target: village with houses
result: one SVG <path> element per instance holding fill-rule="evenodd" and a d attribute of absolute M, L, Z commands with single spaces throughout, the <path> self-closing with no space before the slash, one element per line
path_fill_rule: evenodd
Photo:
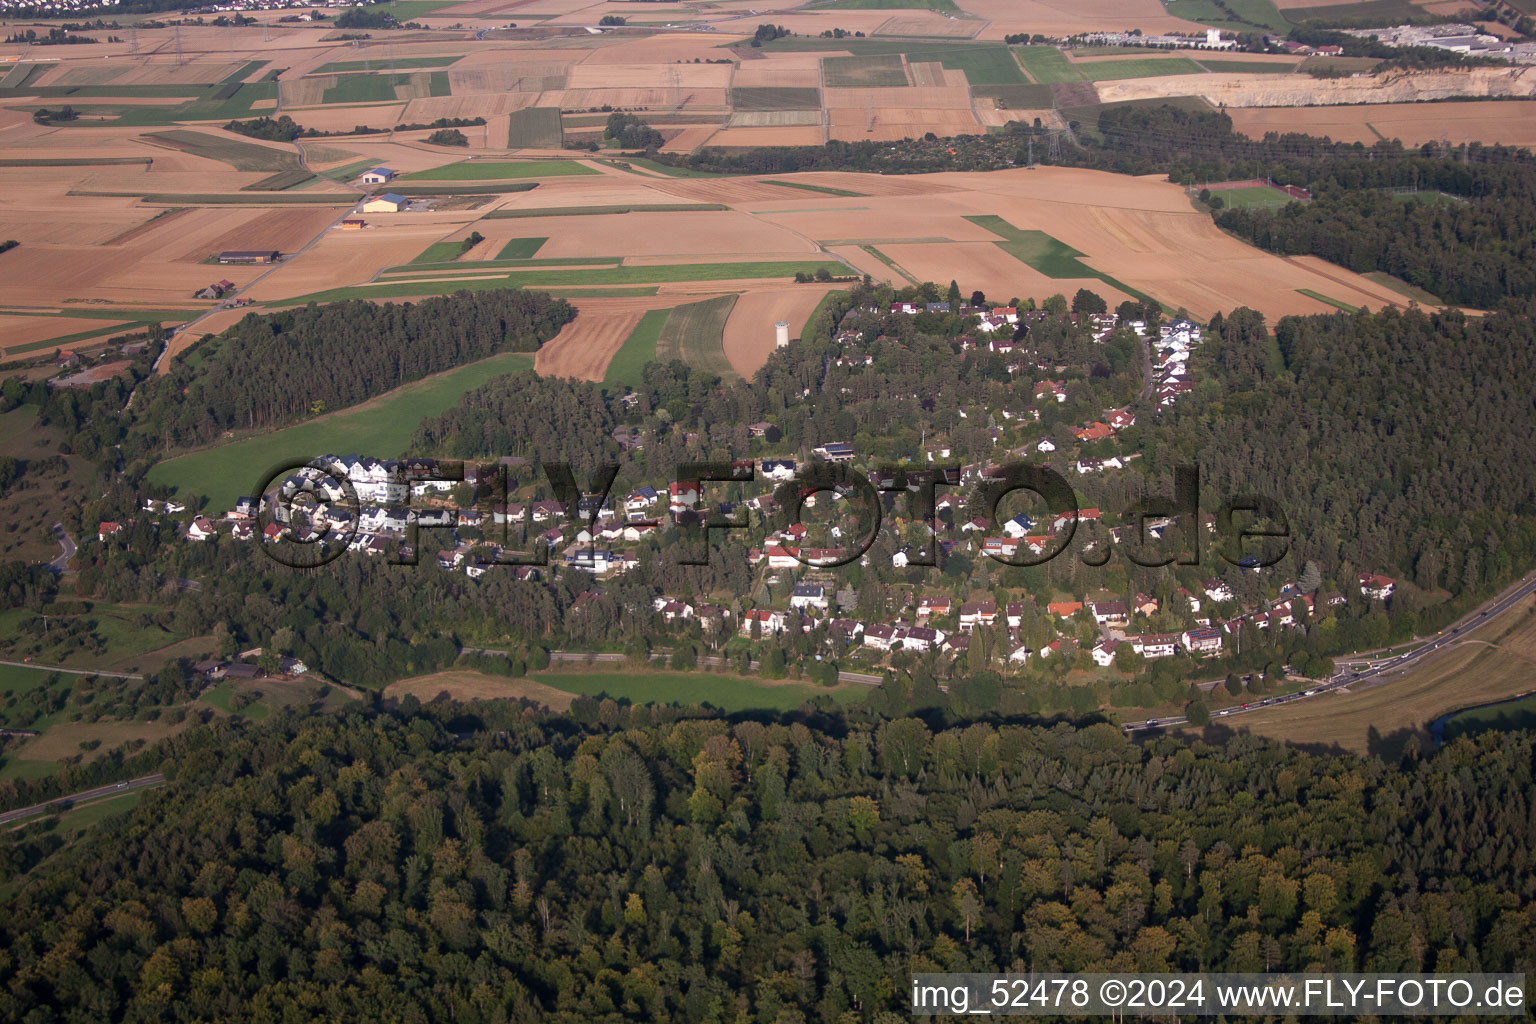
<path fill-rule="evenodd" d="M 835 334 L 840 362 L 869 363 L 862 323 L 872 316 L 963 315 L 975 327 L 954 341 L 957 353 L 998 356 L 1008 377 L 1023 377 L 1028 408 L 1003 410 L 989 433 L 995 454 L 988 461 L 948 466 L 953 450 L 937 438 L 922 462 L 880 469 L 851 442 L 830 439 L 795 450 L 774 449 L 778 428 L 766 421 L 747 426 L 756 455 L 733 463 L 734 482 L 658 478 L 608 495 L 585 493 L 573 504 L 548 496 L 528 460 L 510 456 L 486 465 L 328 454 L 282 480 L 259 499 L 246 496 L 221 513 L 206 509 L 178 527 L 188 543 L 243 542 L 334 550 L 479 577 L 495 571 L 535 584 L 569 574 L 583 581 L 567 615 L 578 616 L 601 599 L 606 585 L 671 548 L 706 517 L 746 518 L 748 529 L 724 531 L 743 551 L 758 599 L 656 592 L 650 607 L 661 630 L 759 642 L 801 637 L 828 659 L 873 669 L 923 654 L 1016 673 L 1049 668 L 1130 675 L 1149 663 L 1184 655 L 1190 662 L 1227 656 L 1253 638 L 1304 625 L 1350 601 L 1381 602 L 1392 596 L 1394 580 L 1366 572 L 1348 590 L 1306 591 L 1249 563 L 1168 576 L 1158 593 L 1079 588 L 1055 576 L 980 590 L 942 572 L 955 557 L 1007 567 L 1078 559 L 1098 565 L 1107 548 L 1181 537 L 1180 515 L 1133 516 L 1082 505 L 1056 515 L 1019 512 L 995 523 L 977 512 L 976 492 L 1003 479 L 1010 464 L 1052 462 L 1080 484 L 1126 469 L 1139 452 L 1118 450 L 1117 436 L 1138 423 L 1132 407 L 1104 408 L 1098 416 L 1051 432 L 1040 426 L 1041 410 L 1064 404 L 1073 384 L 1035 354 L 1028 333 L 1043 323 L 1087 333 L 1097 345 L 1122 330 L 1143 346 L 1152 374 L 1134 407 L 1154 417 L 1195 387 L 1190 357 L 1202 345 L 1202 327 L 1186 318 L 1150 323 L 1108 312 L 1076 314 L 1006 306 L 896 301 L 883 310 L 851 309 Z M 797 498 L 806 516 L 822 506 L 854 505 L 855 488 L 797 489 L 829 466 L 867 481 L 880 496 L 885 542 L 854 552 L 844 526 L 808 521 L 782 522 L 780 503 Z M 858 589 L 840 580 L 840 567 L 852 562 L 887 592 L 886 615 L 861 614 Z M 143 511 L 162 520 L 187 513 L 184 503 L 148 498 Z M 644 452 L 645 434 L 623 426 L 612 440 L 626 454 Z M 922 491 L 934 497 L 931 516 L 913 520 L 902 497 Z M 1193 530 L 1201 546 L 1215 537 L 1216 518 L 1206 511 Z M 102 522 L 97 540 L 111 544 L 125 524 Z"/>

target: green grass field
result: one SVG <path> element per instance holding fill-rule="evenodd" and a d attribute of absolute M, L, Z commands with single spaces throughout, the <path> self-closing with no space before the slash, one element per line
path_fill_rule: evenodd
<path fill-rule="evenodd" d="M 62 640 L 56 645 L 50 638 L 52 634 L 24 634 L 19 630 L 20 618 L 9 613 L 0 616 L 0 639 L 9 644 L 21 644 L 24 651 L 43 664 L 63 665 L 78 669 L 136 670 L 138 657 L 188 638 L 184 635 L 154 626 L 140 626 L 139 617 L 149 606 L 95 602 L 88 613 L 70 617 L 94 622 L 91 634 L 93 639 L 83 644 L 72 640 Z M 49 671 L 28 667 L 0 666 L 0 694 L 47 685 Z M 77 676 L 62 675 L 60 685 L 68 686 Z"/>
<path fill-rule="evenodd" d="M 1447 742 L 1460 738 L 1471 737 L 1490 730 L 1525 730 L 1536 729 L 1536 694 L 1528 697 L 1490 707 L 1477 708 L 1461 712 L 1449 718 L 1444 724 L 1444 736 Z"/>
<path fill-rule="evenodd" d="M 772 683 L 749 677 L 705 673 L 652 672 L 548 672 L 529 677 L 543 684 L 571 693 L 595 697 L 604 696 L 644 703 L 689 705 L 707 703 L 728 712 L 762 709 L 788 711 L 820 695 L 830 696 L 841 703 L 849 703 L 867 697 L 869 688 L 858 686 L 827 688 L 796 682 Z"/>
<path fill-rule="evenodd" d="M 415 75 L 424 75 L 430 96 L 447 96 L 451 92 L 446 71 L 427 72 L 377 73 L 358 73 L 343 75 L 336 79 L 335 84 L 325 90 L 321 98 L 321 104 L 374 103 L 389 102 L 397 99 L 396 86 L 411 85 Z"/>
<path fill-rule="evenodd" d="M 496 260 L 518 260 L 531 259 L 548 240 L 547 236 L 542 237 L 528 237 L 511 239 L 497 254 Z"/>
<path fill-rule="evenodd" d="M 808 318 L 797 336 L 802 339 L 808 339 L 811 334 L 811 326 L 822 310 L 833 302 L 836 297 L 846 293 L 834 290 L 827 292 L 819 302 Z"/>
<path fill-rule="evenodd" d="M 1291 23 L 1270 0 L 1225 0 L 1224 6 L 1232 11 L 1238 20 L 1228 20 L 1228 12 L 1211 0 L 1162 0 L 1168 14 L 1233 32 L 1261 30 L 1284 36 L 1291 30 Z M 1315 12 L 1309 9 L 1308 16 Z"/>
<path fill-rule="evenodd" d="M 44 686 L 56 674 L 44 669 L 4 665 L 0 665 L 0 699 L 15 693 L 27 691 Z M 16 624 L 22 616 L 30 613 L 19 610 L 20 614 L 7 614 L 0 622 L 0 634 L 10 639 L 16 636 Z M 1 719 L 4 712 L 0 712 Z"/>
<path fill-rule="evenodd" d="M 398 279 L 423 280 L 438 276 L 463 276 L 469 273 L 481 273 L 498 270 L 519 270 L 540 267 L 566 267 L 581 266 L 612 267 L 622 264 L 622 257 L 575 257 L 569 258 L 531 259 L 507 258 L 465 260 L 403 265 L 387 268 L 379 273 L 379 281 Z"/>
<path fill-rule="evenodd" d="M 454 261 L 463 251 L 462 243 L 458 241 L 443 241 L 432 244 L 411 261 L 411 265 L 424 264 L 434 264 Z"/>
<path fill-rule="evenodd" d="M 403 180 L 460 181 L 484 181 L 531 178 L 595 175 L 601 173 L 595 169 L 569 160 L 549 160 L 545 161 L 465 161 L 401 176 Z"/>
<path fill-rule="evenodd" d="M 1149 58 L 1118 61 L 1097 62 L 1078 66 L 1089 81 L 1107 81 L 1132 78 L 1204 73 L 1204 69 L 1192 59 L 1180 58 Z"/>
<path fill-rule="evenodd" d="M 1369 280 L 1389 288 L 1408 298 L 1418 302 L 1423 305 L 1436 306 L 1441 306 L 1445 304 L 1440 298 L 1423 289 L 1401 280 L 1383 271 L 1372 271 L 1362 275 Z"/>
<path fill-rule="evenodd" d="M 863 250 L 878 259 L 902 277 L 910 284 L 917 285 L 918 281 L 892 258 L 882 252 L 874 245 L 865 244 L 861 246 Z"/>
<path fill-rule="evenodd" d="M 1350 74 L 1369 70 L 1381 62 L 1375 58 L 1314 55 L 1306 58 L 1297 68 L 1302 72 L 1318 72 Z"/>
<path fill-rule="evenodd" d="M 738 112 L 792 110 L 819 110 L 821 101 L 819 89 L 812 87 L 747 87 L 730 89 L 730 102 L 732 110 Z"/>
<path fill-rule="evenodd" d="M 404 23 L 429 15 L 442 8 L 453 5 L 457 0 L 389 0 L 369 7 L 371 11 L 389 13 L 398 21 Z"/>
<path fill-rule="evenodd" d="M 1291 73 L 1299 63 L 1291 59 L 1279 59 L 1271 61 L 1247 61 L 1212 59 L 1202 57 L 1195 62 L 1212 73 L 1261 73 L 1270 74 Z"/>
<path fill-rule="evenodd" d="M 257 181 L 242 187 L 242 191 L 284 191 L 299 187 L 315 179 L 316 175 L 306 170 L 300 169 L 294 169 L 277 172 Z"/>
<path fill-rule="evenodd" d="M 1280 190 L 1264 186 L 1246 188 L 1213 190 L 1212 197 L 1221 197 L 1225 206 L 1243 208 L 1251 207 L 1270 208 L 1281 208 L 1296 200 Z"/>
<path fill-rule="evenodd" d="M 235 693 L 234 684 L 227 680 L 201 694 L 200 700 L 230 715 L 239 715 L 257 722 L 266 718 L 271 714 L 271 708 L 259 700 L 239 709 L 234 706 Z"/>
<path fill-rule="evenodd" d="M 0 780 L 30 781 L 45 778 L 59 771 L 63 766 L 63 762 L 44 760 L 38 761 L 9 758 L 0 763 Z"/>
<path fill-rule="evenodd" d="M 848 190 L 797 182 L 782 181 L 771 179 L 763 179 L 761 183 L 765 184 L 841 197 L 867 197 L 867 194 Z"/>
<path fill-rule="evenodd" d="M 1025 110 L 1048 110 L 1054 105 L 1051 87 L 1047 85 L 1026 83 L 1009 85 L 975 86 L 972 90 L 973 95 L 980 98 L 990 98 L 996 100 L 999 107 L 1006 109 Z"/>
<path fill-rule="evenodd" d="M 225 163 L 240 171 L 276 172 L 301 170 L 296 153 L 282 151 L 234 138 L 217 137 L 199 131 L 175 130 L 147 134 L 146 138 L 154 139 L 180 151 Z"/>
<path fill-rule="evenodd" d="M 508 148 L 559 148 L 563 142 L 563 128 L 560 109 L 556 107 L 530 107 L 509 113 Z"/>
<path fill-rule="evenodd" d="M 331 74 L 353 72 L 371 72 L 384 70 L 440 68 L 450 66 L 462 58 L 462 54 L 436 57 L 402 57 L 391 59 L 386 56 L 375 59 L 370 59 L 330 62 L 314 70 L 309 74 Z"/>
<path fill-rule="evenodd" d="M 835 261 L 810 260 L 802 262 L 788 261 L 631 266 L 585 270 L 538 270 L 514 273 L 508 278 L 524 286 L 571 285 L 654 284 L 688 281 L 735 280 L 753 278 L 791 278 L 798 270 L 813 274 L 823 268 L 834 274 L 847 273 L 847 267 Z"/>
<path fill-rule="evenodd" d="M 1057 47 L 1041 45 L 1015 47 L 1013 52 L 1025 70 L 1036 83 L 1047 84 L 1082 81 L 1084 76 L 1078 65 L 1070 64 L 1063 53 Z"/>
<path fill-rule="evenodd" d="M 1294 9 L 1289 17 L 1297 23 L 1315 22 L 1360 21 L 1363 28 L 1366 21 L 1374 25 L 1399 23 L 1411 18 L 1421 17 L 1426 13 L 1424 9 L 1408 0 L 1364 0 L 1360 2 Z"/>
<path fill-rule="evenodd" d="M 962 71 L 972 87 L 1028 85 L 1028 81 L 1009 47 L 1001 45 L 971 45 L 963 47 L 933 47 L 913 50 L 908 55 L 908 61 L 936 59 L 947 69 Z"/>
<path fill-rule="evenodd" d="M 1296 289 L 1299 293 L 1343 311 L 1353 313 L 1358 311 L 1359 307 L 1348 304 L 1311 289 Z"/>
<path fill-rule="evenodd" d="M 857 88 L 905 86 L 908 81 L 900 54 L 872 54 L 843 57 L 827 57 L 822 62 L 825 84 L 830 87 Z"/>
<path fill-rule="evenodd" d="M 740 379 L 723 352 L 723 332 L 726 321 L 736 301 L 736 295 L 727 295 L 676 307 L 667 319 L 655 346 L 655 358 L 660 361 L 681 360 L 692 367 L 728 380 Z"/>
<path fill-rule="evenodd" d="M 1152 297 L 1082 262 L 1083 254 L 1043 231 L 1018 229 L 996 215 L 966 216 L 966 219 L 1000 236 L 1005 240 L 994 243 L 1003 251 L 1049 277 L 1061 279 L 1096 278 L 1145 303 L 1156 303 Z"/>
<path fill-rule="evenodd" d="M 532 367 L 532 355 L 525 353 L 504 353 L 402 386 L 366 403 L 265 435 L 253 437 L 163 461 L 150 469 L 150 478 L 184 493 L 207 495 L 214 511 L 221 512 L 265 481 L 257 478 L 284 459 L 307 459 L 325 453 L 358 453 L 383 458 L 401 455 L 422 418 L 440 414 L 454 406 L 462 395 L 496 376 Z"/>
<path fill-rule="evenodd" d="M 656 359 L 658 339 L 672 311 L 668 309 L 648 310 L 621 347 L 611 359 L 602 382 L 605 386 L 629 385 L 638 386 L 641 381 L 641 374 L 646 364 Z"/>

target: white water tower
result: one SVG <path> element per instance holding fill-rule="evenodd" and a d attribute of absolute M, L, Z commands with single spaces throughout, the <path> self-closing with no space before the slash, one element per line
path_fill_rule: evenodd
<path fill-rule="evenodd" d="M 790 341 L 789 328 L 789 323 L 780 321 L 776 323 L 775 327 L 776 339 L 776 347 L 781 348 L 787 347 Z"/>

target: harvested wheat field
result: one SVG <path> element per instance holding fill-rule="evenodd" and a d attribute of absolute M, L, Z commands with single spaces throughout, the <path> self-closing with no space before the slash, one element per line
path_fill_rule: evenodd
<path fill-rule="evenodd" d="M 762 254 L 809 255 L 817 250 L 813 243 L 792 231 L 736 211 L 711 211 L 680 215 L 669 213 L 634 213 L 542 218 L 510 221 L 526 228 L 525 235 L 547 236 L 549 240 L 537 254 L 542 258 L 606 256 L 688 258 L 704 262 L 717 256 L 735 259 L 755 258 Z"/>
<path fill-rule="evenodd" d="M 885 37 L 929 37 L 953 39 L 969 39 L 975 37 L 986 23 L 978 20 L 948 18 L 933 12 L 915 12 L 893 16 L 877 26 L 873 35 Z"/>
<path fill-rule="evenodd" d="M 435 222 L 425 219 L 404 225 L 373 226 L 381 222 L 369 219 L 369 231 L 330 231 L 302 256 L 273 270 L 254 287 L 250 296 L 259 301 L 269 301 L 307 294 L 316 291 L 365 283 L 385 268 L 407 263 L 443 235 L 452 222 L 439 219 Z"/>
<path fill-rule="evenodd" d="M 1228 109 L 1237 130 L 1257 139 L 1267 132 L 1301 132 L 1328 136 L 1336 140 L 1372 144 L 1381 138 L 1396 139 L 1411 147 L 1446 139 L 1454 143 L 1473 141 L 1530 147 L 1536 145 L 1536 101 L 1528 100 L 1451 101 L 1429 104 L 1411 103 L 1329 107 L 1279 107 Z"/>
<path fill-rule="evenodd" d="M 125 333 L 133 326 L 128 323 L 97 319 L 50 316 L 21 316 L 0 314 L 0 350 L 17 348 L 88 331 L 96 331 L 110 327 L 122 327 Z M 105 341 L 111 335 L 103 334 L 99 338 L 73 343 L 69 347 L 86 348 Z"/>
<path fill-rule="evenodd" d="M 729 148 L 742 147 L 782 146 L 787 147 L 820 145 L 825 141 L 822 127 L 795 126 L 791 127 L 757 127 L 729 128 L 718 131 L 710 140 L 710 146 Z"/>
<path fill-rule="evenodd" d="M 821 83 L 820 60 L 822 55 L 817 52 L 806 54 L 775 54 L 763 60 L 751 60 L 740 62 L 730 82 L 732 88 L 759 88 L 766 87 L 789 88 L 818 88 Z"/>
<path fill-rule="evenodd" d="M 689 126 L 682 129 L 663 146 L 661 151 L 669 153 L 690 153 L 708 143 L 719 130 L 713 126 Z"/>
<path fill-rule="evenodd" d="M 804 325 L 827 291 L 826 286 L 804 285 L 791 288 L 748 291 L 739 296 L 726 322 L 723 341 L 725 355 L 732 367 L 745 378 L 749 378 L 764 364 L 775 349 L 775 324 L 781 321 L 789 323 L 791 338 L 798 338 Z"/>
<path fill-rule="evenodd" d="M 1116 32 L 1137 28 L 1148 34 L 1173 33 L 1204 33 L 1206 26 L 1169 15 L 1158 0 L 1007 0 L 956 0 L 957 5 L 967 13 L 991 21 L 978 36 L 982 39 L 1002 39 L 1007 35 L 1021 33 L 1040 33 L 1049 36 L 1067 36 L 1082 32 L 1103 31 Z"/>
<path fill-rule="evenodd" d="M 542 375 L 572 377 L 594 381 L 602 381 L 610 361 L 632 332 L 646 311 L 675 305 L 675 300 L 659 296 L 629 298 L 571 298 L 578 311 L 576 319 L 564 326 L 558 335 L 540 348 L 535 358 L 535 370 Z"/>
<path fill-rule="evenodd" d="M 451 670 L 399 681 L 385 688 L 384 695 L 397 700 L 409 695 L 427 703 L 445 693 L 456 701 L 527 699 L 557 711 L 567 710 L 573 699 L 573 694 L 524 678 L 505 678 L 464 670 Z"/>

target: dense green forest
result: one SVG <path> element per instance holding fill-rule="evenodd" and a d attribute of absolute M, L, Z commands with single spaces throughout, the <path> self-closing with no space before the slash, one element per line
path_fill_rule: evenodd
<path fill-rule="evenodd" d="M 534 352 L 575 315 L 569 304 L 540 292 L 504 290 L 463 293 L 401 304 L 353 300 L 246 317 L 213 340 L 201 343 L 196 360 L 177 360 L 171 372 L 143 383 L 121 436 L 111 438 L 130 459 L 152 450 L 206 443 L 227 431 L 269 428 L 358 403 L 425 376 L 504 351 Z"/>
<path fill-rule="evenodd" d="M 0 1015 L 12 1020 L 361 1020 L 486 1022 L 905 1021 L 905 979 L 922 970 L 1536 971 L 1536 837 L 1529 805 L 1536 737 L 1495 733 L 1397 764 L 1236 739 L 1221 748 L 1166 740 L 1138 747 L 1109 725 L 1069 727 L 983 723 L 936 730 L 919 719 L 730 720 L 584 700 L 573 717 L 549 718 L 508 706 L 419 705 L 409 698 L 398 709 L 193 728 L 167 742 L 169 787 L 146 794 L 138 810 L 31 872 L 0 920 Z M 10 875 L 48 851 L 4 833 L 0 862 Z"/>

